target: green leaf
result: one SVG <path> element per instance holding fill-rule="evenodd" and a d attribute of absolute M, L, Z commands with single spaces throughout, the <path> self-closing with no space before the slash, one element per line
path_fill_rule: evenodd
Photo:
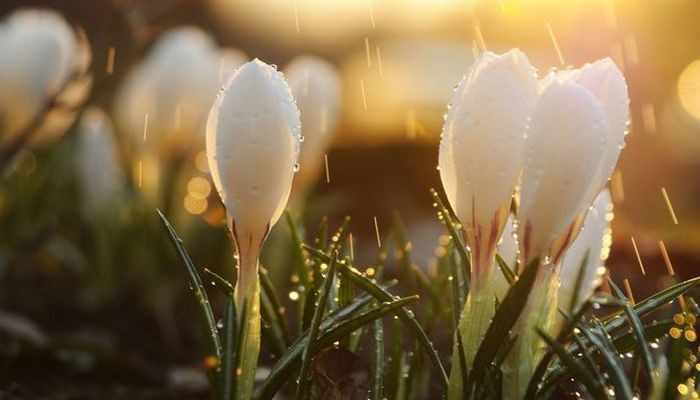
<path fill-rule="evenodd" d="M 700 276 L 686 281 L 681 282 L 659 292 L 640 302 L 636 303 L 633 307 L 635 311 L 639 316 L 643 316 L 654 311 L 663 306 L 671 302 L 675 299 L 700 283 Z M 625 325 L 626 319 L 623 315 L 623 311 L 610 316 L 603 318 L 603 324 L 608 332 L 612 332 Z"/>
<path fill-rule="evenodd" d="M 474 385 L 478 385 L 483 382 L 485 374 L 498 353 L 499 350 L 521 313 L 525 306 L 541 266 L 537 258 L 528 266 L 518 280 L 509 290 L 503 300 L 486 332 L 474 358 L 473 367 L 472 371 L 469 375 L 469 379 L 465 387 L 469 392 Z"/>
<path fill-rule="evenodd" d="M 237 319 L 235 303 L 233 296 L 228 296 L 226 300 L 224 308 L 222 339 L 222 353 L 220 376 L 222 385 L 221 392 L 224 400 L 228 400 L 232 399 L 236 389 L 235 371 L 238 342 L 238 334 Z"/>
<path fill-rule="evenodd" d="M 498 253 L 494 256 L 508 284 L 512 286 L 515 282 L 516 280 L 516 276 L 514 272 L 510 269 L 508 265 Z"/>
<path fill-rule="evenodd" d="M 271 311 L 274 313 L 277 324 L 276 329 L 281 337 L 285 347 L 291 342 L 291 336 L 289 327 L 283 313 L 283 308 L 276 291 L 268 275 L 268 270 L 260 266 L 259 274 L 262 292 L 267 298 L 271 307 Z"/>
<path fill-rule="evenodd" d="M 296 399 L 300 400 L 306 397 L 306 390 L 309 371 L 311 367 L 311 363 L 313 354 L 311 350 L 316 342 L 322 319 L 325 312 L 328 296 L 330 292 L 332 283 L 335 277 L 335 270 L 338 256 L 337 251 L 334 251 L 324 282 L 318 297 L 319 299 L 315 308 L 310 327 L 307 344 L 302 354 L 302 360 L 301 369 L 298 380 L 298 384 L 296 392 Z"/>
<path fill-rule="evenodd" d="M 380 304 L 379 306 L 360 313 L 356 315 L 357 311 L 372 300 L 369 296 L 362 296 L 350 305 L 325 318 L 320 327 L 320 334 L 316 343 L 312 349 L 313 354 L 341 339 L 356 329 L 390 313 L 394 313 L 409 303 L 417 300 L 417 296 L 408 297 Z M 291 379 L 292 374 L 301 364 L 301 356 L 309 341 L 309 332 L 306 331 L 293 343 L 288 350 L 277 362 L 273 367 L 268 377 L 261 387 L 259 399 L 264 400 L 270 400 L 283 384 Z"/>
<path fill-rule="evenodd" d="M 226 296 L 232 297 L 234 294 L 234 287 L 224 278 L 209 269 L 205 268 L 204 272 L 207 277 L 211 279 L 212 285 L 220 289 L 222 293 Z"/>
<path fill-rule="evenodd" d="M 207 355 L 215 357 L 218 361 L 221 360 L 221 347 L 219 335 L 216 325 L 216 321 L 212 311 L 208 297 L 199 274 L 188 254 L 183 243 L 167 219 L 159 209 L 157 213 L 168 235 L 186 270 L 190 287 L 194 298 L 198 306 L 198 314 L 200 318 L 200 325 Z M 210 382 L 215 389 L 217 380 L 215 370 L 208 370 L 207 373 Z"/>
<path fill-rule="evenodd" d="M 468 249 L 455 227 L 450 213 L 444 205 L 438 194 L 434 189 L 430 189 L 431 196 L 433 197 L 433 206 L 437 210 L 439 219 L 447 229 L 457 250 L 459 253 L 465 266 L 465 281 L 468 282 L 471 280 L 470 270 L 471 272 L 471 261 Z"/>
<path fill-rule="evenodd" d="M 602 391 L 600 385 L 586 367 L 579 361 L 572 357 L 560 343 L 550 337 L 543 331 L 537 327 L 537 332 L 540 336 L 554 352 L 562 362 L 578 380 L 581 383 L 586 387 L 591 394 L 593 398 L 601 399 L 608 398 L 604 391 Z"/>
<path fill-rule="evenodd" d="M 633 396 L 633 391 L 625 373 L 624 368 L 621 364 L 617 353 L 612 342 L 609 338 L 607 333 L 602 328 L 593 330 L 586 325 L 581 324 L 579 330 L 586 338 L 598 351 L 603 361 L 607 365 L 607 369 L 615 390 L 615 396 L 627 400 L 631 400 Z"/>
<path fill-rule="evenodd" d="M 590 251 L 591 250 L 586 251 L 586 252 L 578 270 L 574 288 L 574 291 L 572 292 L 572 296 L 566 309 L 568 312 L 573 312 L 579 299 L 579 296 L 584 282 Z"/>
<path fill-rule="evenodd" d="M 423 348 L 437 372 L 441 383 L 445 390 L 448 384 L 448 379 L 445 371 L 440 361 L 437 353 L 430 340 L 422 327 L 415 318 L 412 311 L 406 309 L 402 309 L 396 314 L 412 332 Z M 353 267 L 345 265 L 340 265 L 337 270 L 349 279 L 360 288 L 382 302 L 390 301 L 394 298 L 392 294 L 382 288 L 358 271 Z M 305 245 L 304 248 L 312 255 L 322 260 L 328 260 L 327 256 L 318 250 Z"/>
<path fill-rule="evenodd" d="M 613 293 L 620 299 L 623 301 L 622 307 L 627 317 L 635 335 L 637 338 L 637 350 L 641 353 L 643 362 L 647 376 L 652 377 L 655 370 L 655 364 L 653 358 L 651 349 L 644 335 L 643 325 L 638 314 L 637 313 L 630 304 L 628 299 L 614 282 L 609 277 L 608 280 L 609 286 L 613 289 Z"/>
<path fill-rule="evenodd" d="M 372 366 L 371 385 L 369 396 L 371 400 L 383 400 L 384 396 L 384 384 L 383 379 L 385 370 L 384 355 L 384 332 L 382 318 L 373 321 L 372 326 L 372 355 L 371 362 Z M 377 305 L 375 302 L 375 308 Z"/>

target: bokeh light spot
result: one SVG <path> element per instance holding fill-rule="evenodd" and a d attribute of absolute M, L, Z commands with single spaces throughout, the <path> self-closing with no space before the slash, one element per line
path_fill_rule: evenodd
<path fill-rule="evenodd" d="M 700 59 L 699 59 L 692 62 L 684 69 L 679 78 L 677 91 L 680 103 L 685 111 L 695 118 L 700 120 Z"/>

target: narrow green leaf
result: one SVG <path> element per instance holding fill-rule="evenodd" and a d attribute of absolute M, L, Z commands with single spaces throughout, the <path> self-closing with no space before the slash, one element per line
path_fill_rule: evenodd
<path fill-rule="evenodd" d="M 566 311 L 573 312 L 579 299 L 580 293 L 585 279 L 590 250 L 586 251 L 586 252 L 577 272 L 577 276 L 575 282 L 574 290 L 567 306 Z"/>
<path fill-rule="evenodd" d="M 233 296 L 234 292 L 234 287 L 224 278 L 209 269 L 205 268 L 204 272 L 207 277 L 211 279 L 212 285 L 220 289 L 222 293 L 226 296 Z"/>
<path fill-rule="evenodd" d="M 220 376 L 222 384 L 221 392 L 224 400 L 231 400 L 235 392 L 235 386 L 236 382 L 235 375 L 235 370 L 238 342 L 238 333 L 236 309 L 233 296 L 226 297 L 222 322 L 223 326 L 222 337 L 222 353 Z"/>
<path fill-rule="evenodd" d="M 434 189 L 430 189 L 431 196 L 433 197 L 433 207 L 437 210 L 439 219 L 447 229 L 459 253 L 466 268 L 465 269 L 467 273 L 465 276 L 465 281 L 470 281 L 471 261 L 468 249 L 455 227 L 450 213 L 443 203 L 438 194 Z"/>
<path fill-rule="evenodd" d="M 383 400 L 384 396 L 384 384 L 383 379 L 385 371 L 384 354 L 384 332 L 382 318 L 373 321 L 372 326 L 372 364 L 371 386 L 369 396 L 371 400 Z M 375 308 L 377 305 L 375 302 Z"/>
<path fill-rule="evenodd" d="M 390 313 L 394 313 L 409 303 L 416 300 L 417 296 L 399 299 L 391 302 L 383 303 L 379 306 L 357 314 L 358 310 L 372 301 L 370 296 L 360 296 L 356 301 L 335 313 L 326 317 L 321 325 L 318 340 L 312 350 L 316 352 L 331 345 L 359 327 L 371 322 Z M 284 383 L 290 380 L 295 371 L 301 364 L 301 356 L 308 343 L 309 334 L 308 330 L 302 333 L 273 367 L 268 377 L 261 387 L 259 399 L 264 400 L 270 400 Z"/>
<path fill-rule="evenodd" d="M 315 308 L 310 327 L 308 342 L 302 354 L 302 360 L 301 369 L 297 383 L 296 400 L 303 400 L 306 396 L 306 390 L 311 363 L 313 354 L 311 350 L 317 339 L 321 323 L 327 303 L 328 296 L 330 292 L 331 286 L 335 277 L 335 270 L 338 256 L 337 251 L 334 251 L 320 293 L 318 295 L 318 301 Z"/>
<path fill-rule="evenodd" d="M 535 282 L 536 277 L 541 266 L 538 260 L 534 260 L 525 270 L 518 280 L 510 289 L 503 300 L 484 336 L 484 340 L 481 342 L 474 359 L 472 372 L 469 375 L 469 380 L 466 386 L 467 390 L 471 390 L 472 385 L 481 383 L 488 368 L 498 353 L 499 349 L 520 315 L 525 306 L 528 297 Z"/>
<path fill-rule="evenodd" d="M 593 398 L 602 399 L 607 398 L 607 396 L 604 392 L 600 391 L 600 385 L 596 383 L 595 379 L 584 365 L 579 361 L 572 357 L 560 343 L 550 337 L 544 332 L 540 328 L 536 328 L 538 334 L 556 354 L 562 362 L 580 382 L 582 384 L 586 387 L 591 394 Z"/>
<path fill-rule="evenodd" d="M 683 294 L 700 283 L 700 276 L 686 281 L 681 282 L 659 292 L 642 301 L 635 304 L 633 308 L 640 317 L 652 312 L 669 303 L 679 296 Z M 605 327 L 608 332 L 612 332 L 625 325 L 626 318 L 622 315 L 623 311 L 610 316 L 603 318 L 603 322 Z"/>
<path fill-rule="evenodd" d="M 413 333 L 427 354 L 433 366 L 439 374 L 439 378 L 442 385 L 446 390 L 448 383 L 448 379 L 445 370 L 440 361 L 436 350 L 422 327 L 415 318 L 412 311 L 406 309 L 402 309 L 396 314 Z M 390 301 L 394 298 L 392 294 L 387 291 L 368 278 L 353 267 L 346 265 L 340 265 L 337 270 L 349 279 L 360 288 L 382 302 Z M 314 248 L 304 245 L 304 248 L 312 255 L 322 260 L 329 260 L 325 254 Z"/>
<path fill-rule="evenodd" d="M 503 275 L 508 283 L 511 287 L 516 281 L 516 276 L 514 272 L 510 268 L 503 258 L 497 253 L 495 256 L 497 262 Z"/>
<path fill-rule="evenodd" d="M 643 362 L 647 376 L 652 377 L 655 370 L 655 364 L 653 358 L 651 349 L 644 335 L 643 325 L 638 314 L 630 304 L 628 299 L 615 283 L 609 277 L 608 279 L 609 286 L 613 289 L 614 294 L 623 301 L 622 307 L 637 339 L 637 349 L 642 356 L 641 358 Z"/>
<path fill-rule="evenodd" d="M 267 269 L 260 267 L 259 274 L 261 284 L 262 292 L 269 300 L 272 310 L 276 316 L 277 328 L 281 334 L 285 348 L 291 341 L 291 336 L 289 327 L 283 313 L 284 309 L 280 301 L 276 291 L 269 277 Z"/>
<path fill-rule="evenodd" d="M 188 277 L 189 284 L 195 300 L 198 306 L 198 312 L 200 319 L 200 326 L 205 346 L 207 356 L 212 356 L 219 360 L 221 359 L 221 347 L 219 335 L 216 325 L 216 321 L 212 311 L 208 297 L 199 274 L 184 246 L 183 242 L 162 212 L 157 209 L 157 213 L 175 249 L 183 263 Z M 215 370 L 207 370 L 209 380 L 213 387 L 218 387 Z"/>
<path fill-rule="evenodd" d="M 633 391 L 628 380 L 623 367 L 620 362 L 616 351 L 606 332 L 592 329 L 585 325 L 580 325 L 579 330 L 586 338 L 598 351 L 603 361 L 607 366 L 607 369 L 615 389 L 615 396 L 627 400 L 631 400 L 633 396 Z"/>

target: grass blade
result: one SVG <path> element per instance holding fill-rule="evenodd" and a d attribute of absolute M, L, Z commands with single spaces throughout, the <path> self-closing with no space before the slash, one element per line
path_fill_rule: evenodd
<path fill-rule="evenodd" d="M 337 251 L 334 252 L 320 292 L 318 295 L 318 301 L 312 317 L 307 344 L 302 354 L 302 361 L 295 398 L 300 400 L 306 397 L 306 390 L 309 372 L 313 355 L 311 350 L 316 342 L 322 319 L 326 308 L 328 296 L 331 289 L 332 283 L 335 277 L 335 271 L 337 260 Z"/>
<path fill-rule="evenodd" d="M 470 270 L 471 272 L 471 261 L 468 249 L 458 232 L 453 222 L 449 212 L 443 203 L 438 194 L 434 189 L 430 189 L 431 196 L 433 197 L 433 207 L 437 210 L 439 219 L 447 229 L 449 234 L 459 253 L 466 268 L 465 283 L 471 280 Z"/>
<path fill-rule="evenodd" d="M 512 286 L 516 280 L 516 276 L 514 272 L 510 268 L 503 258 L 496 252 L 495 257 L 500 269 L 509 285 Z"/>
<path fill-rule="evenodd" d="M 226 300 L 223 317 L 222 345 L 223 345 L 222 351 L 221 370 L 220 374 L 222 385 L 221 392 L 224 400 L 228 400 L 232 399 L 236 389 L 235 386 L 236 381 L 235 376 L 235 369 L 237 353 L 238 339 L 238 333 L 236 309 L 233 296 L 228 296 Z"/>
<path fill-rule="evenodd" d="M 395 313 L 411 302 L 418 300 L 417 296 L 408 297 L 380 304 L 380 306 L 355 315 L 360 308 L 372 301 L 370 296 L 362 296 L 350 305 L 334 314 L 327 316 L 320 326 L 320 334 L 316 343 L 312 349 L 312 354 L 331 345 L 358 328 L 367 324 L 390 313 Z M 284 383 L 290 380 L 293 373 L 301 364 L 301 356 L 308 343 L 308 330 L 299 337 L 273 367 L 267 379 L 263 384 L 258 399 L 265 400 L 271 399 Z"/>
<path fill-rule="evenodd" d="M 198 312 L 200 319 L 200 325 L 207 355 L 215 357 L 220 363 L 221 357 L 221 347 L 219 335 L 216 325 L 216 321 L 212 311 L 208 297 L 199 274 L 184 246 L 183 242 L 162 212 L 157 209 L 157 213 L 175 249 L 183 263 L 188 277 L 189 284 L 195 299 L 198 305 Z M 217 380 L 215 370 L 207 370 L 209 380 L 212 384 L 212 387 L 218 387 L 215 384 Z"/>
<path fill-rule="evenodd" d="M 372 322 L 372 371 L 371 386 L 369 396 L 371 400 L 382 400 L 384 397 L 384 384 L 383 379 L 385 370 L 384 357 L 384 332 L 382 319 L 378 319 Z"/>
<path fill-rule="evenodd" d="M 423 348 L 437 372 L 443 388 L 446 389 L 448 384 L 448 379 L 445 370 L 440 361 L 436 351 L 430 340 L 422 327 L 415 318 L 410 310 L 404 309 L 400 309 L 397 314 L 402 321 L 412 332 Z M 354 268 L 346 265 L 340 265 L 338 271 L 363 290 L 382 302 L 390 301 L 394 298 L 392 294 L 379 286 Z M 322 260 L 328 260 L 327 256 L 318 250 L 305 245 L 304 247 L 309 253 Z"/>

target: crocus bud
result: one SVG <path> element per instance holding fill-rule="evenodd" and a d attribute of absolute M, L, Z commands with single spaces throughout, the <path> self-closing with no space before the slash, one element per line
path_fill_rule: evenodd
<path fill-rule="evenodd" d="M 446 115 L 439 150 L 439 167 L 441 180 L 449 202 L 462 225 L 471 249 L 472 267 L 469 293 L 459 323 L 458 330 L 463 341 L 464 357 L 467 367 L 471 366 L 475 353 L 492 318 L 495 305 L 494 289 L 493 256 L 497 242 L 505 225 L 511 200 L 521 168 L 521 161 L 529 117 L 537 100 L 537 83 L 534 71 L 524 54 L 517 50 L 512 50 L 502 55 L 487 52 L 475 62 L 457 86 Z M 456 333 L 450 382 L 449 399 L 464 398 L 464 389 Z"/>
<path fill-rule="evenodd" d="M 118 203 L 123 187 L 123 173 L 119 162 L 117 145 L 115 140 L 112 123 L 107 114 L 101 109 L 97 107 L 90 107 L 84 111 L 78 126 L 77 165 L 84 201 L 87 210 L 93 214 Z"/>
<path fill-rule="evenodd" d="M 258 262 L 261 246 L 271 228 L 279 218 L 286 204 L 290 192 L 300 146 L 300 117 L 289 87 L 282 74 L 273 67 L 256 59 L 240 67 L 230 78 L 214 103 L 208 118 L 206 136 L 206 146 L 209 165 L 213 180 L 227 212 L 231 231 L 236 243 L 239 254 L 238 278 L 236 282 L 236 305 L 242 318 L 248 320 L 247 324 L 239 321 L 248 330 L 242 334 L 243 346 L 239 366 L 241 373 L 237 388 L 237 399 L 251 398 L 260 343 L 260 327 Z"/>
<path fill-rule="evenodd" d="M 602 104 L 588 89 L 574 82 L 554 79 L 544 90 L 534 111 L 529 131 L 522 173 L 518 230 L 519 242 L 523 264 L 527 266 L 534 257 L 548 257 L 553 242 L 562 235 L 580 213 L 590 206 L 590 200 L 586 198 L 592 186 L 597 185 L 596 177 L 605 158 L 609 131 L 608 119 Z"/>
<path fill-rule="evenodd" d="M 558 303 L 564 309 L 573 311 L 578 309 L 600 283 L 601 273 L 600 268 L 604 268 L 609 252 L 612 241 L 611 223 L 613 216 L 612 212 L 613 206 L 609 191 L 606 189 L 599 193 L 593 205 L 592 209 L 588 212 L 581 231 L 563 257 L 560 273 L 561 284 L 559 288 Z M 576 291 L 576 282 L 581 272 L 582 282 L 578 291 Z"/>
<path fill-rule="evenodd" d="M 304 144 L 300 154 L 300 168 L 295 177 L 295 190 L 292 195 L 303 195 L 309 186 L 315 182 L 324 163 L 324 156 L 329 144 L 336 126 L 341 98 L 341 84 L 340 79 L 333 66 L 320 58 L 309 56 L 301 56 L 294 59 L 284 70 L 300 112 L 302 124 L 302 132 Z"/>
<path fill-rule="evenodd" d="M 85 99 L 91 86 L 91 79 L 85 75 L 90 61 L 89 46 L 83 35 L 79 35 L 69 26 L 61 15 L 53 11 L 38 9 L 25 9 L 13 13 L 0 24 L 0 98 L 0 143 L 5 144 L 18 140 L 21 133 L 33 137 L 21 138 L 23 142 L 34 142 L 63 134 L 75 118 L 74 108 Z M 32 124 L 36 125 L 31 133 L 26 131 Z M 44 115 L 42 120 L 36 120 Z"/>
<path fill-rule="evenodd" d="M 477 262 L 487 259 L 492 254 L 504 225 L 514 188 L 520 172 L 526 132 L 530 115 L 537 101 L 536 79 L 534 71 L 525 55 L 516 49 L 501 55 L 486 52 L 470 69 L 457 87 L 445 118 L 439 153 L 439 164 L 440 176 L 448 199 L 457 217 L 464 228 Z"/>

